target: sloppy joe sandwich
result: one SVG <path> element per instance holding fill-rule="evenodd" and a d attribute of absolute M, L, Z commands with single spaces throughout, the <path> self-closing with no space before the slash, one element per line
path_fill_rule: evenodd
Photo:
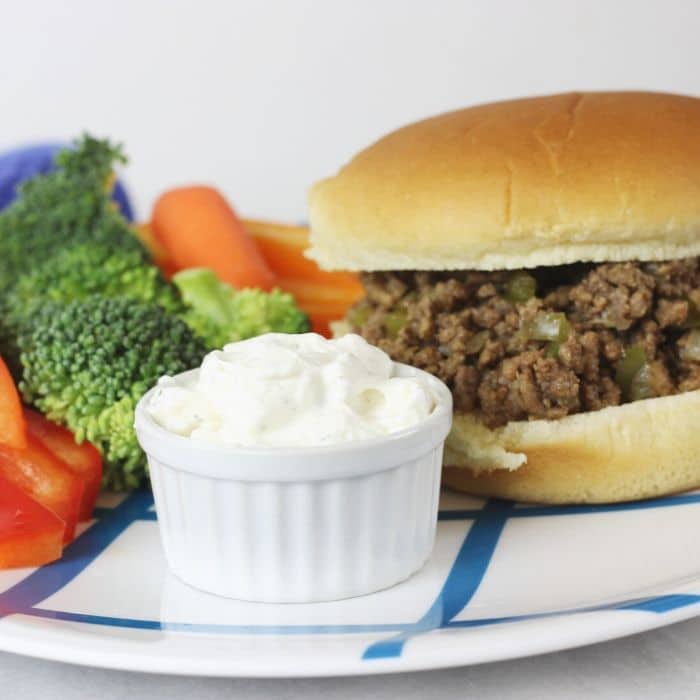
<path fill-rule="evenodd" d="M 445 450 L 444 483 L 471 493 L 539 502 L 608 502 L 650 497 L 700 486 L 700 99 L 670 94 L 613 92 L 563 94 L 482 105 L 434 117 L 398 130 L 358 154 L 338 174 L 315 185 L 310 195 L 311 255 L 323 268 L 361 270 L 366 297 L 349 311 L 343 323 L 397 360 L 426 370 L 445 380 L 454 395 L 455 419 Z"/>

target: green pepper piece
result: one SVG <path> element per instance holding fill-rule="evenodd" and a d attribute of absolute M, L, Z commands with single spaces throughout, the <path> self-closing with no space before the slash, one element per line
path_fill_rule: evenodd
<path fill-rule="evenodd" d="M 627 401 L 637 400 L 632 396 L 638 396 L 638 398 L 646 398 L 638 394 L 645 393 L 649 382 L 648 369 L 646 353 L 642 345 L 636 344 L 625 349 L 624 356 L 616 363 L 615 372 L 616 370 L 615 378 L 616 382 L 620 388 L 624 399 Z M 645 372 L 641 372 L 645 367 L 647 368 Z"/>
<path fill-rule="evenodd" d="M 362 301 L 349 309 L 346 316 L 348 321 L 353 327 L 358 328 L 362 327 L 367 321 L 370 315 L 370 306 L 366 301 Z"/>
<path fill-rule="evenodd" d="M 571 327 L 564 313 L 556 312 L 538 312 L 534 317 L 523 329 L 525 337 L 530 340 L 565 342 L 570 334 Z"/>
<path fill-rule="evenodd" d="M 401 330 L 406 324 L 408 316 L 408 313 L 406 309 L 397 309 L 390 312 L 385 316 L 384 325 L 389 338 L 394 339 L 396 338 Z"/>
<path fill-rule="evenodd" d="M 503 297 L 514 303 L 520 303 L 525 302 L 534 297 L 536 293 L 536 279 L 531 275 L 523 271 L 519 271 L 512 274 L 506 282 Z"/>
<path fill-rule="evenodd" d="M 558 358 L 560 349 L 561 343 L 556 341 L 550 341 L 547 345 L 545 349 L 545 356 L 549 358 L 554 358 L 554 359 Z"/>

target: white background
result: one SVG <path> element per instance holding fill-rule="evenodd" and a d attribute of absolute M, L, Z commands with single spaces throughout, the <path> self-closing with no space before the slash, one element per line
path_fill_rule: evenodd
<path fill-rule="evenodd" d="M 643 88 L 700 94 L 700 4 L 694 0 L 590 0 L 582 3 L 563 0 L 467 0 L 455 3 L 444 0 L 249 1 L 83 0 L 0 0 L 0 148 L 34 140 L 70 138 L 85 128 L 124 142 L 132 161 L 127 176 L 140 216 L 146 217 L 155 196 L 168 186 L 199 181 L 221 186 L 242 213 L 293 221 L 305 218 L 305 195 L 310 182 L 334 171 L 357 150 L 394 127 L 437 112 L 493 99 L 574 89 Z"/>

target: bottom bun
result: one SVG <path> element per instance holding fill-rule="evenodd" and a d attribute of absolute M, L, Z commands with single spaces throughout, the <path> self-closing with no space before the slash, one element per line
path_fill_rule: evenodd
<path fill-rule="evenodd" d="M 513 422 L 494 430 L 486 428 L 475 415 L 457 414 L 445 449 L 443 485 L 473 494 L 528 502 L 551 503 L 610 503 L 654 497 L 700 487 L 700 390 L 672 396 L 643 400 L 597 411 L 572 415 L 561 419 Z"/>

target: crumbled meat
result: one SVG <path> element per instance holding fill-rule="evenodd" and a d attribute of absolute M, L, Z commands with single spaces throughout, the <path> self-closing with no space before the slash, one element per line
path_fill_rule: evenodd
<path fill-rule="evenodd" d="M 649 364 L 649 382 L 653 396 L 665 396 L 675 393 L 675 386 L 670 374 L 669 370 L 665 363 L 661 360 L 657 360 Z"/>
<path fill-rule="evenodd" d="M 602 375 L 597 383 L 582 383 L 583 400 L 583 404 L 588 411 L 598 410 L 606 407 L 620 405 L 622 397 L 621 390 L 611 376 Z"/>
<path fill-rule="evenodd" d="M 497 425 L 507 421 L 531 418 L 558 418 L 578 410 L 579 400 L 579 380 L 572 371 L 560 365 L 555 359 L 543 357 L 541 351 L 531 350 L 516 356 L 504 359 L 495 369 L 486 372 L 479 386 L 478 393 L 481 409 L 490 424 Z"/>
<path fill-rule="evenodd" d="M 679 327 L 685 322 L 688 315 L 689 303 L 687 300 L 671 300 L 660 298 L 655 313 L 655 317 L 661 328 L 665 328 L 669 326 L 675 326 Z"/>
<path fill-rule="evenodd" d="M 394 359 L 421 367 L 443 379 L 452 389 L 457 410 L 468 412 L 478 411 L 488 426 L 498 426 L 512 420 L 552 418 L 621 404 L 627 395 L 617 381 L 616 365 L 624 359 L 626 347 L 642 346 L 646 360 L 643 377 L 652 396 L 662 396 L 700 388 L 700 361 L 690 361 L 681 351 L 687 341 L 687 329 L 700 326 L 700 266 L 697 258 L 648 263 L 581 264 L 523 271 L 381 272 L 362 275 L 367 296 L 353 329 L 390 354 Z M 530 338 L 527 332 L 538 313 L 562 313 L 568 322 L 566 336 L 555 341 Z M 537 282 L 536 297 L 515 299 L 508 292 L 509 281 L 515 275 L 530 274 Z M 395 332 L 387 331 L 387 318 L 398 317 L 406 322 Z"/>
<path fill-rule="evenodd" d="M 478 398 L 477 394 L 479 385 L 481 379 L 479 371 L 473 366 L 462 364 L 456 371 L 453 382 L 455 398 L 455 408 L 460 411 L 467 412 L 471 412 L 477 409 L 478 405 Z"/>
<path fill-rule="evenodd" d="M 655 279 L 658 294 L 663 298 L 687 298 L 691 292 L 698 290 L 698 258 L 688 258 L 686 259 L 647 263 L 642 265 L 643 270 Z"/>
<path fill-rule="evenodd" d="M 603 264 L 592 270 L 582 282 L 569 290 L 569 298 L 573 305 L 573 318 L 590 326 L 626 331 L 639 319 L 647 315 L 653 300 L 654 279 L 651 275 L 644 273 L 634 262 L 620 264 Z"/>
<path fill-rule="evenodd" d="M 610 364 L 614 364 L 622 358 L 624 349 L 623 344 L 623 340 L 610 331 L 599 331 L 596 334 L 600 342 L 600 351 L 604 359 Z"/>

